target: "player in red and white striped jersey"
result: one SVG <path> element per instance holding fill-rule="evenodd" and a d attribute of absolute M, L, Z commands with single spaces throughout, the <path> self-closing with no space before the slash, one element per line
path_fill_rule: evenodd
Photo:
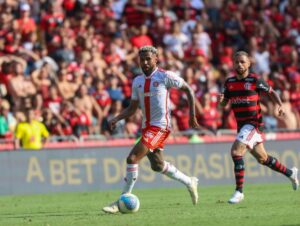
<path fill-rule="evenodd" d="M 189 123 L 191 128 L 199 128 L 196 117 L 195 110 L 195 98 L 192 90 L 185 81 L 174 73 L 169 71 L 165 71 L 157 67 L 157 49 L 152 46 L 144 46 L 139 51 L 140 64 L 143 74 L 136 77 L 133 82 L 132 87 L 132 93 L 130 105 L 123 111 L 109 122 L 112 130 L 118 121 L 129 117 L 135 113 L 139 106 L 141 107 L 143 114 L 142 138 L 133 148 L 127 158 L 127 169 L 123 193 L 131 193 L 138 176 L 138 165 L 140 160 L 146 155 L 151 163 L 151 167 L 154 171 L 162 173 L 171 178 L 177 180 L 186 185 L 191 196 L 194 206 L 198 200 L 197 184 L 199 180 L 195 177 L 190 177 L 179 171 L 175 166 L 164 160 L 162 153 L 165 141 L 170 133 L 171 118 L 170 117 L 170 108 L 169 89 L 174 88 L 179 89 L 186 93 L 189 103 L 190 116 Z M 115 202 L 103 208 L 103 212 L 114 213 L 118 212 L 117 202 Z"/>
<path fill-rule="evenodd" d="M 284 112 L 281 100 L 277 93 L 263 80 L 256 75 L 250 73 L 249 70 L 251 64 L 248 54 L 243 51 L 238 51 L 234 57 L 234 65 L 236 72 L 236 76 L 228 78 L 225 82 L 224 89 L 224 93 L 220 95 L 220 105 L 225 106 L 229 102 L 237 120 L 238 128 L 238 134 L 234 143 L 231 149 L 231 153 L 234 164 L 234 169 L 236 181 L 236 190 L 228 203 L 238 203 L 244 199 L 243 189 L 244 175 L 244 162 L 243 157 L 248 149 L 252 155 L 256 158 L 258 162 L 288 177 L 291 181 L 294 190 L 297 190 L 299 186 L 299 182 L 297 177 L 298 173 L 298 169 L 295 167 L 291 169 L 288 168 L 282 164 L 274 157 L 268 154 L 264 148 L 261 130 L 262 126 L 262 117 L 260 107 L 260 94 L 263 93 L 267 94 L 277 105 L 278 116 L 283 116 Z"/>

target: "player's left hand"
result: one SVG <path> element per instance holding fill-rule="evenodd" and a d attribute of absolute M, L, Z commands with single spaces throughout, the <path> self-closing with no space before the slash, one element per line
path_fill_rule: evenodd
<path fill-rule="evenodd" d="M 199 129 L 200 129 L 200 125 L 198 124 L 196 116 L 191 116 L 189 119 L 189 124 L 190 128 Z"/>

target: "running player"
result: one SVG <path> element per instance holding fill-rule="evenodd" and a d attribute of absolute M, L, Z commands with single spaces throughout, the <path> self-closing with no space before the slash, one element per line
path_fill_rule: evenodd
<path fill-rule="evenodd" d="M 164 144 L 170 132 L 171 121 L 170 114 L 170 105 L 169 92 L 170 88 L 176 88 L 181 90 L 186 93 L 189 103 L 190 116 L 189 123 L 191 128 L 199 128 L 195 113 L 195 98 L 192 90 L 184 80 L 171 71 L 166 71 L 157 67 L 158 54 L 157 49 L 152 46 L 145 46 L 139 49 L 139 53 L 140 65 L 144 74 L 137 76 L 134 80 L 132 86 L 132 95 L 130 105 L 123 111 L 109 122 L 111 128 L 113 129 L 118 121 L 129 117 L 135 113 L 140 105 L 143 113 L 142 138 L 133 148 L 127 158 L 127 168 L 125 182 L 122 193 L 131 193 L 138 176 L 138 164 L 143 157 L 147 156 L 151 164 L 151 167 L 154 171 L 159 172 L 186 185 L 192 199 L 194 206 L 198 200 L 197 184 L 199 180 L 195 177 L 190 177 L 179 171 L 175 166 L 164 160 L 163 155 L 163 150 Z M 117 201 L 113 203 L 103 208 L 103 211 L 109 213 L 118 213 Z"/>
<path fill-rule="evenodd" d="M 260 106 L 260 93 L 265 92 L 277 105 L 277 112 L 279 116 L 284 116 L 284 112 L 281 100 L 277 93 L 263 80 L 256 75 L 249 72 L 250 64 L 249 55 L 243 51 L 238 51 L 234 57 L 234 65 L 236 73 L 236 77 L 231 77 L 226 80 L 224 86 L 224 93 L 219 96 L 220 105 L 225 106 L 230 101 L 238 126 L 238 133 L 236 139 L 231 148 L 231 153 L 234 164 L 234 170 L 236 182 L 236 190 L 228 202 L 233 204 L 241 202 L 244 198 L 243 190 L 244 176 L 244 162 L 243 157 L 248 149 L 252 155 L 256 158 L 259 163 L 267 166 L 273 170 L 281 173 L 290 179 L 294 190 L 297 190 L 299 186 L 298 175 L 298 170 L 295 166 L 291 169 L 287 168 L 274 157 L 269 155 L 264 148 L 262 136 L 262 116 Z"/>

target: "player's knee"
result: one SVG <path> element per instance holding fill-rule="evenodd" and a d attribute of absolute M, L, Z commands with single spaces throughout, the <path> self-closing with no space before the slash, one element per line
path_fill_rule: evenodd
<path fill-rule="evenodd" d="M 164 164 L 163 166 L 163 162 L 154 162 L 156 163 L 151 163 L 151 169 L 156 172 L 162 172 Z"/>
<path fill-rule="evenodd" d="M 136 155 L 129 155 L 127 158 L 127 164 L 137 164 L 138 163 L 138 159 L 137 159 Z"/>
<path fill-rule="evenodd" d="M 257 160 L 258 163 L 264 165 L 267 159 L 266 159 L 262 157 L 258 157 Z"/>

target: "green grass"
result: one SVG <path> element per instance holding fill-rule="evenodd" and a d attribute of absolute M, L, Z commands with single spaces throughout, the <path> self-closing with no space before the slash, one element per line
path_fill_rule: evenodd
<path fill-rule="evenodd" d="M 300 226 L 300 191 L 295 192 L 291 190 L 290 184 L 275 184 L 253 185 L 247 184 L 245 190 L 245 199 L 242 203 L 235 205 L 227 204 L 227 200 L 231 195 L 233 186 L 225 186 L 199 187 L 200 203 L 196 206 L 192 205 L 186 189 L 158 189 L 136 190 L 134 193 L 140 198 L 141 206 L 139 212 L 135 214 L 117 214 L 115 215 L 105 214 L 100 211 L 101 207 L 115 200 L 119 193 L 118 191 L 97 192 L 83 193 L 66 193 L 42 195 L 6 196 L 0 197 L 0 226 L 16 226 L 20 225 L 41 226 L 90 226 L 94 225 L 109 226 L 189 226 L 193 225 L 202 226 L 211 226 L 215 225 L 222 226 L 246 225 L 257 226 Z"/>

